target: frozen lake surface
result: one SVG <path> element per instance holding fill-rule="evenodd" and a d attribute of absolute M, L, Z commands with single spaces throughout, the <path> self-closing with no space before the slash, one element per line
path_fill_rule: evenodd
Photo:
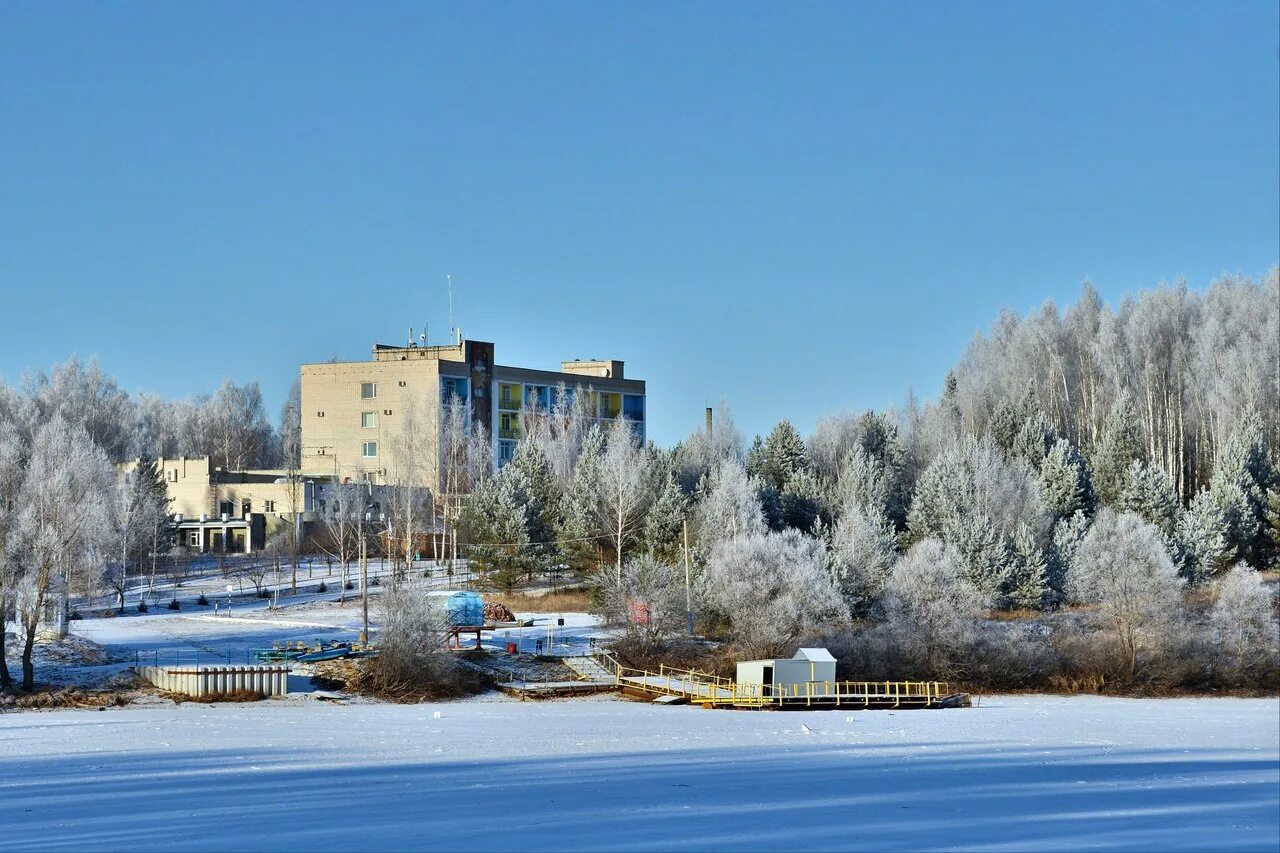
<path fill-rule="evenodd" d="M 989 696 L 975 709 L 895 712 L 753 712 L 653 706 L 609 700 L 532 703 L 486 700 L 437 705 L 329 704 L 313 701 L 0 714 L 0 849 L 157 850 L 373 849 L 642 850 L 656 849 L 851 850 L 919 849 L 1270 850 L 1280 849 L 1280 704 L 1275 699 L 1132 699 Z"/>

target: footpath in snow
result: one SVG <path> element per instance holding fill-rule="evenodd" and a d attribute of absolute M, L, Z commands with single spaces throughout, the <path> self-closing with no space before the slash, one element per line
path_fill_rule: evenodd
<path fill-rule="evenodd" d="M 1085 697 L 987 697 L 977 709 L 900 712 L 754 712 L 667 708 L 609 700 L 532 703 L 484 701 L 412 706 L 273 703 L 0 714 L 0 849 L 161 850 L 289 849 L 770 850 L 1008 849 L 1276 850 L 1280 845 L 1280 704 L 1275 700 L 1209 699 L 1132 700 Z"/>

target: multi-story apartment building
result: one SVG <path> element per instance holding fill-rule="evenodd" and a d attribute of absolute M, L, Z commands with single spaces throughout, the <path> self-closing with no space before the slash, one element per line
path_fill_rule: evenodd
<path fill-rule="evenodd" d="M 439 436 L 444 405 L 460 403 L 469 429 L 480 424 L 492 438 L 495 461 L 501 465 L 511 458 L 529 412 L 548 412 L 561 385 L 569 395 L 585 395 L 588 412 L 603 421 L 626 418 L 643 441 L 645 418 L 645 382 L 625 377 L 623 361 L 565 361 L 558 372 L 496 364 L 494 343 L 459 339 L 456 344 L 439 346 L 374 346 L 370 361 L 308 364 L 301 367 L 302 435 L 303 468 L 318 469 L 329 465 L 340 478 L 384 484 L 394 473 L 394 449 L 410 418 L 427 434 Z M 424 471 L 424 485 L 438 492 L 440 472 L 434 464 Z"/>

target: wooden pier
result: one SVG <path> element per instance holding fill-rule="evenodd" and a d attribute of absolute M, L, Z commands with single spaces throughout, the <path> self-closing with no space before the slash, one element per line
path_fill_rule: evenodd
<path fill-rule="evenodd" d="M 739 684 L 730 679 L 699 671 L 660 667 L 657 672 L 623 667 L 610 659 L 614 666 L 615 678 L 623 694 L 635 698 L 654 700 L 665 699 L 665 703 L 681 702 L 709 708 L 726 708 L 772 710 L 837 709 L 932 709 L 968 707 L 971 699 L 967 693 L 952 691 L 947 682 L 887 681 L 815 681 L 789 687 L 782 685 Z"/>

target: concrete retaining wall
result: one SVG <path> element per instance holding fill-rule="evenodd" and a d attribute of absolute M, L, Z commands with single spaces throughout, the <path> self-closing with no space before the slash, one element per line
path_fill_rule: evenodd
<path fill-rule="evenodd" d="M 268 696 L 279 696 L 288 694 L 288 682 L 289 668 L 276 665 L 200 665 L 196 666 L 136 666 L 135 671 L 147 681 L 163 690 L 193 696 L 204 696 L 229 693 L 240 690 L 255 692 Z"/>

